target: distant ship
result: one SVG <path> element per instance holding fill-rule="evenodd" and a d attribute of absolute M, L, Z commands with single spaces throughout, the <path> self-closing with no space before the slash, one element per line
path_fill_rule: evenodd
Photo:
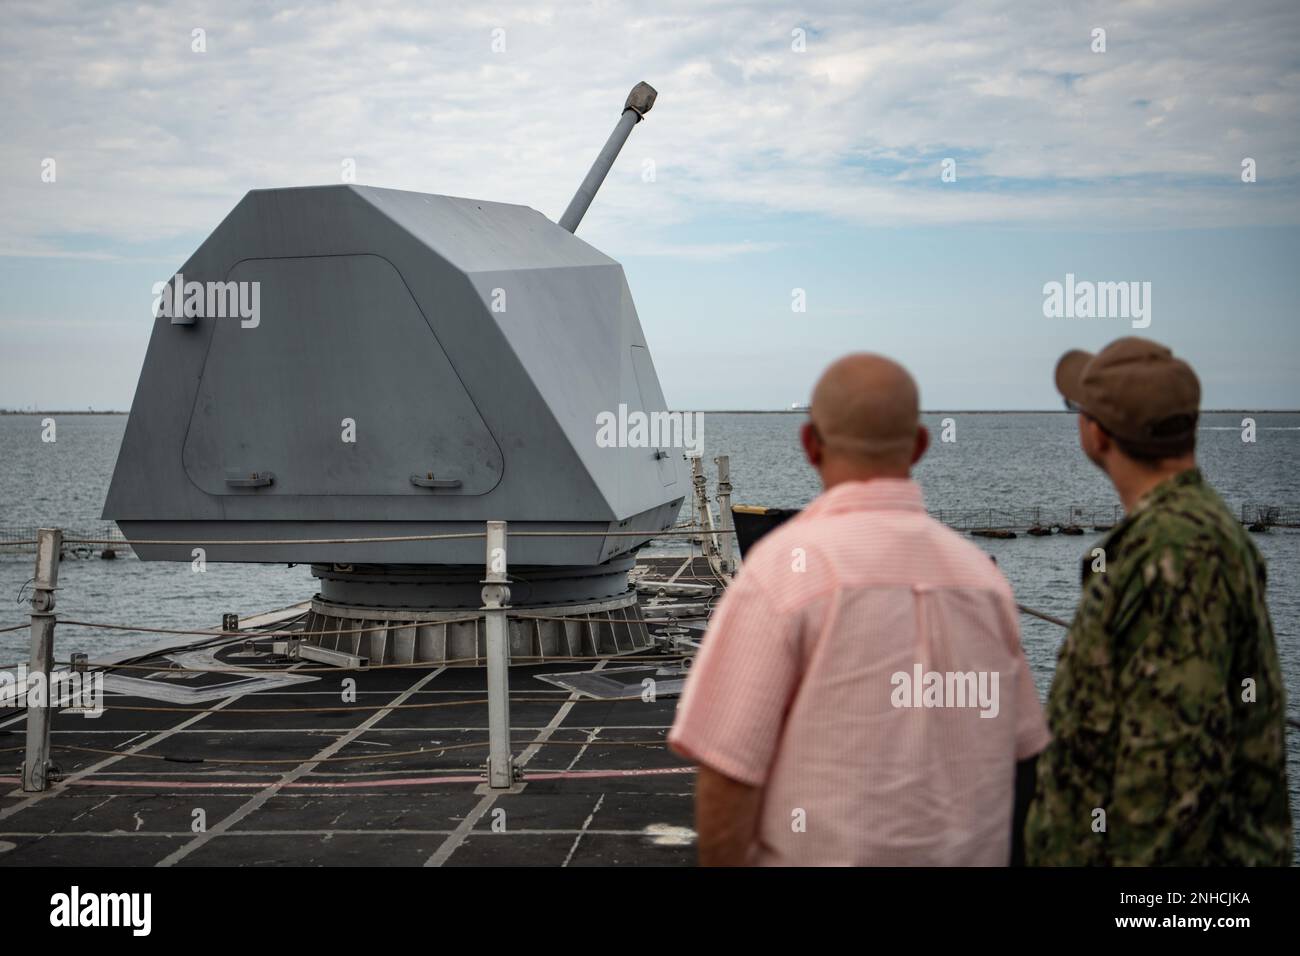
<path fill-rule="evenodd" d="M 799 402 L 795 402 L 790 405 L 789 411 L 808 411 L 810 407 L 808 403 Z"/>

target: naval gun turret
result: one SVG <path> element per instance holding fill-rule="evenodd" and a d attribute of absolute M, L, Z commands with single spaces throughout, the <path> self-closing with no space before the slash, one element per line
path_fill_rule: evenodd
<path fill-rule="evenodd" d="M 104 510 L 144 560 L 191 561 L 198 547 L 207 561 L 309 563 L 321 584 L 306 629 L 344 632 L 320 643 L 381 661 L 461 660 L 481 655 L 483 624 L 470 619 L 481 602 L 485 521 L 507 520 L 515 607 L 541 609 L 533 620 L 512 623 L 511 650 L 517 656 L 601 654 L 639 649 L 649 642 L 627 579 L 635 550 L 674 522 L 686 492 L 680 452 L 658 446 L 604 447 L 596 439 L 601 414 L 666 412 L 665 401 L 622 267 L 573 234 L 628 135 L 653 105 L 656 92 L 643 82 L 632 90 L 617 126 L 558 224 L 525 206 L 354 185 L 253 190 L 240 201 L 164 288 Z M 519 531 L 584 532 L 573 536 L 513 536 Z M 427 539 L 460 532 L 481 536 Z"/>

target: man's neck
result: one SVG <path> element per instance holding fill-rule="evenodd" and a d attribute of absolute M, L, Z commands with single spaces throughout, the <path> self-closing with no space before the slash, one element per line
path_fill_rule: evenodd
<path fill-rule="evenodd" d="M 1155 468 L 1147 468 L 1132 462 L 1117 459 L 1110 470 L 1110 476 L 1127 514 L 1131 513 L 1140 501 L 1155 488 L 1179 474 L 1196 467 L 1195 455 L 1188 455 L 1175 459 L 1167 459 Z"/>
<path fill-rule="evenodd" d="M 862 482 L 885 478 L 907 480 L 910 476 L 910 469 L 866 469 L 859 467 L 851 467 L 833 466 L 828 464 L 823 466 L 820 472 L 824 490 L 828 491 L 837 485 L 849 482 Z"/>

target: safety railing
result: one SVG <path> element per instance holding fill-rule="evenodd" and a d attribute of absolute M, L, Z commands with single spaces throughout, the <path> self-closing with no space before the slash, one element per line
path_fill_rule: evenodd
<path fill-rule="evenodd" d="M 509 531 L 505 521 L 487 521 L 483 532 L 353 538 L 316 539 L 315 543 L 349 543 L 478 538 L 486 541 L 480 612 L 465 619 L 485 621 L 484 657 L 439 661 L 440 665 L 460 663 L 486 665 L 486 699 L 410 704 L 355 705 L 336 708 L 309 707 L 312 712 L 327 710 L 352 711 L 488 705 L 487 778 L 493 789 L 509 788 L 517 782 L 511 741 L 509 665 L 533 662 L 533 658 L 509 654 L 509 618 L 557 617 L 510 607 L 508 541 L 510 537 L 587 536 L 689 537 L 698 542 L 728 540 L 734 531 L 710 523 L 704 527 L 675 527 L 661 531 Z M 68 547 L 115 543 L 115 539 L 65 536 L 63 529 L 35 528 L 31 540 L 36 550 L 36 566 L 32 586 L 30 624 L 2 628 L 8 632 L 31 626 L 31 642 L 25 680 L 17 698 L 26 698 L 26 736 L 22 780 L 24 791 L 46 791 L 51 781 L 51 715 L 61 704 L 54 672 L 54 644 L 60 557 Z M 256 631 L 160 628 L 66 619 L 69 626 L 232 640 L 265 639 L 275 637 L 305 638 L 376 630 L 387 625 L 311 630 L 293 629 Z M 69 663 L 73 671 L 158 670 L 157 664 L 91 663 L 80 653 Z M 606 660 L 607 655 L 539 657 L 536 662 L 556 663 Z M 193 712 L 189 708 L 120 705 L 113 709 L 128 711 Z M 284 714 L 286 707 L 265 708 L 223 708 L 223 713 Z M 185 666 L 177 669 L 196 672 L 255 673 L 251 668 L 206 668 Z M 685 654 L 637 655 L 636 660 L 663 662 L 684 660 Z M 427 663 L 363 664 L 357 670 L 432 666 Z M 731 562 L 731 548 L 705 548 L 706 556 Z M 295 667 L 295 673 L 337 672 L 342 668 L 333 665 L 316 668 Z M 206 542 L 137 540 L 138 545 L 182 544 L 199 546 Z M 46 689 L 33 700 L 24 691 L 33 685 Z M 245 545 L 286 543 L 270 539 L 241 541 Z M 482 744 L 468 744 L 439 750 L 473 748 Z M 558 619 L 580 621 L 586 619 L 560 615 Z M 706 617 L 712 606 L 698 605 Z M 69 747 L 73 751 L 91 751 L 95 748 Z M 549 741 L 526 741 L 525 747 Z M 599 698 L 602 703 L 625 698 Z"/>
<path fill-rule="evenodd" d="M 1254 530 L 1263 530 L 1274 527 L 1283 528 L 1300 528 L 1300 507 L 1252 502 L 1246 502 L 1241 505 L 1240 516 L 1241 523 L 1250 527 Z"/>
<path fill-rule="evenodd" d="M 407 704 L 357 705 L 335 708 L 310 707 L 311 712 L 326 710 L 354 711 L 488 705 L 488 741 L 438 749 L 488 748 L 486 775 L 493 789 L 512 788 L 519 778 L 511 748 L 550 741 L 511 741 L 509 665 L 532 662 L 531 658 L 509 654 L 509 620 L 537 617 L 538 612 L 510 607 L 509 538 L 556 536 L 629 536 L 661 538 L 687 537 L 701 548 L 720 587 L 725 587 L 738 562 L 731 523 L 729 465 L 726 455 L 717 457 L 719 520 L 714 519 L 700 462 L 693 463 L 693 524 L 657 531 L 510 531 L 505 521 L 487 521 L 483 531 L 419 535 L 316 539 L 313 543 L 359 543 L 482 538 L 485 543 L 482 606 L 469 620 L 484 620 L 485 640 L 483 657 L 439 662 L 486 666 L 486 699 Z M 60 556 L 70 548 L 130 547 L 120 533 L 93 537 L 45 528 L 24 530 L 31 538 L 0 537 L 0 545 L 29 545 L 37 551 L 29 623 L 0 628 L 0 632 L 31 627 L 27 681 L 51 687 L 54 667 L 55 597 L 58 588 Z M 51 781 L 50 715 L 59 704 L 54 694 L 45 694 L 40 702 L 27 705 L 22 789 L 44 791 Z M 296 628 L 243 631 L 235 628 L 189 630 L 68 620 L 70 626 L 207 638 L 232 641 L 278 637 L 301 639 L 379 630 L 387 625 L 324 629 L 317 632 Z M 973 530 L 1014 526 L 1046 527 L 1050 519 L 1039 509 L 982 509 L 968 512 L 939 511 L 931 514 L 946 524 Z M 1120 511 L 1087 511 L 1071 509 L 1070 523 L 1099 524 L 1120 519 Z M 92 665 L 98 671 L 158 670 L 158 665 L 127 662 Z M 609 659 L 609 655 L 547 656 L 536 662 L 577 662 Z M 1066 628 L 1070 622 L 1019 604 L 1020 612 Z M 428 663 L 359 664 L 356 669 L 429 668 Z M 223 708 L 223 713 L 273 714 L 286 712 L 280 708 Z M 637 655 L 637 661 L 683 661 L 689 654 Z M 207 668 L 186 666 L 178 669 L 197 672 L 250 673 L 250 668 Z M 114 709 L 137 711 L 181 711 L 191 713 L 192 709 L 123 705 Z M 683 607 L 699 618 L 707 618 L 713 610 L 713 602 Z M 281 545 L 284 539 L 208 542 L 212 544 Z M 138 540 L 139 545 L 201 545 L 206 542 Z M 295 673 L 339 672 L 339 665 L 295 669 Z M 92 667 L 81 653 L 70 662 L 74 671 Z M 1300 730 L 1300 721 L 1288 718 L 1287 725 Z M 631 698 L 592 698 L 602 703 Z M 558 620 L 585 620 L 558 615 Z"/>
<path fill-rule="evenodd" d="M 90 529 L 63 529 L 65 537 L 63 548 L 64 556 L 89 557 L 98 556 L 109 559 L 131 550 L 130 542 L 114 525 L 106 525 Z M 35 549 L 38 528 L 29 526 L 0 527 L 0 555 L 29 552 Z M 73 541 L 94 541 L 96 545 L 75 543 Z"/>
<path fill-rule="evenodd" d="M 1028 607 L 1022 604 L 1016 604 L 1019 611 L 1025 614 L 1067 629 L 1071 626 L 1070 622 L 1058 617 Z M 1288 717 L 1284 719 L 1288 726 L 1295 730 L 1300 730 L 1300 720 Z"/>

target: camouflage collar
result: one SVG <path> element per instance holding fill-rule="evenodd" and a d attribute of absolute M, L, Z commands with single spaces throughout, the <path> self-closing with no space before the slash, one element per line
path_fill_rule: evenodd
<path fill-rule="evenodd" d="M 1195 467 L 1179 473 L 1162 482 L 1146 494 L 1129 513 L 1110 530 L 1099 544 L 1108 555 L 1113 557 L 1120 541 L 1125 537 L 1133 525 L 1144 512 L 1171 499 L 1189 489 L 1203 487 L 1204 483 L 1200 469 Z M 1083 580 L 1087 582 L 1092 558 L 1091 553 L 1083 559 Z"/>
<path fill-rule="evenodd" d="M 1140 499 L 1132 511 L 1134 515 L 1143 510 L 1163 502 L 1176 495 L 1185 488 L 1196 488 L 1203 485 L 1203 477 L 1199 467 L 1193 467 L 1185 470 L 1161 482 Z"/>

